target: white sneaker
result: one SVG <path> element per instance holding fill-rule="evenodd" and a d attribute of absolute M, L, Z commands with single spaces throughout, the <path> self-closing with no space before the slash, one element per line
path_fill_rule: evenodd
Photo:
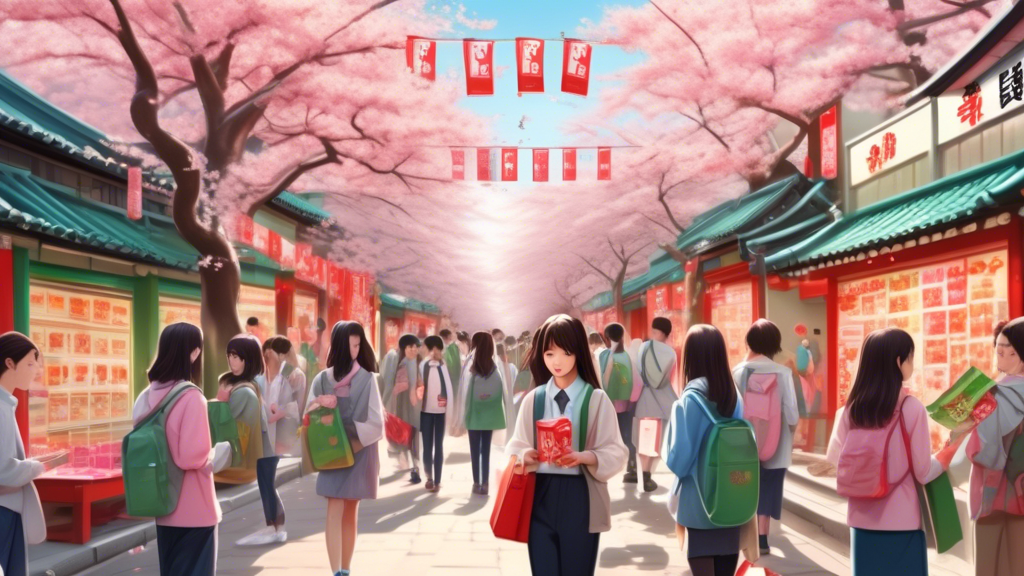
<path fill-rule="evenodd" d="M 278 543 L 285 543 L 287 540 L 287 531 L 281 530 L 275 533 L 275 541 Z"/>
<path fill-rule="evenodd" d="M 278 541 L 277 533 L 273 527 L 268 527 L 264 529 L 243 538 L 236 542 L 236 546 L 262 546 L 274 543 Z"/>

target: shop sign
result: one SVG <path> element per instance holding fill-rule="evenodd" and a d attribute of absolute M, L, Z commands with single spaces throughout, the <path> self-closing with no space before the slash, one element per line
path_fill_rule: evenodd
<path fill-rule="evenodd" d="M 926 105 L 896 122 L 879 130 L 874 134 L 860 141 L 850 148 L 850 165 L 851 185 L 855 186 L 869 179 L 901 165 L 929 150 L 931 129 L 930 110 Z M 824 154 L 825 143 L 823 139 L 822 149 Z M 826 163 L 823 156 L 823 173 Z"/>
<path fill-rule="evenodd" d="M 1005 60 L 1005 63 L 990 69 L 965 87 L 952 89 L 938 98 L 938 143 L 945 143 L 1020 108 L 1024 100 L 1024 73 L 1022 73 L 1022 61 L 1024 50 L 1019 50 L 1016 54 Z"/>

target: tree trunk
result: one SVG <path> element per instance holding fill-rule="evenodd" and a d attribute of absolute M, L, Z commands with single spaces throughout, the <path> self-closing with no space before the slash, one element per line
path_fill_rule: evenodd
<path fill-rule="evenodd" d="M 230 339 L 242 332 L 241 322 L 237 312 L 237 308 L 240 289 L 240 268 L 237 258 L 229 260 L 221 259 L 224 264 L 220 267 L 212 264 L 200 268 L 201 292 L 201 325 L 204 335 L 203 390 L 209 398 L 216 396 L 219 376 L 228 370 L 227 361 L 227 345 Z"/>

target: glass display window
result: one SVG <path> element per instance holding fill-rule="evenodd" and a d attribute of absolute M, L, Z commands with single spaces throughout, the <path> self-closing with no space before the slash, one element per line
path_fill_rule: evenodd
<path fill-rule="evenodd" d="M 754 320 L 753 286 L 750 281 L 745 281 L 726 284 L 717 284 L 710 287 L 709 292 L 711 311 L 711 324 L 718 328 L 725 340 L 730 366 L 735 366 L 744 360 L 746 356 L 746 349 L 745 344 L 746 334 Z"/>

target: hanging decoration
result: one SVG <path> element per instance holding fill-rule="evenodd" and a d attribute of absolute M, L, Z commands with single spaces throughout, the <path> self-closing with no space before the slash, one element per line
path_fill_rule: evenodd
<path fill-rule="evenodd" d="M 533 182 L 548 182 L 549 162 L 549 149 L 533 149 Z"/>
<path fill-rule="evenodd" d="M 563 149 L 563 181 L 576 181 L 576 149 Z"/>
<path fill-rule="evenodd" d="M 597 180 L 611 180 L 611 149 L 606 147 L 598 149 L 598 169 Z"/>
<path fill-rule="evenodd" d="M 127 190 L 127 215 L 130 220 L 138 220 L 142 218 L 142 172 L 140 167 L 128 167 Z"/>
<path fill-rule="evenodd" d="M 269 251 L 269 229 L 261 225 L 254 223 L 253 230 L 253 242 L 252 246 L 260 253 L 265 254 Z"/>
<path fill-rule="evenodd" d="M 465 150 L 451 150 L 452 158 L 452 180 L 465 180 Z"/>
<path fill-rule="evenodd" d="M 482 181 L 490 181 L 490 149 L 486 148 L 477 149 L 477 180 Z"/>
<path fill-rule="evenodd" d="M 276 262 L 281 262 L 282 258 L 282 237 L 277 232 L 269 231 L 268 238 L 268 247 L 267 256 L 272 260 Z"/>
<path fill-rule="evenodd" d="M 467 89 L 467 94 L 472 96 L 479 95 L 494 95 L 493 57 L 494 41 L 466 39 L 463 42 Z"/>
<path fill-rule="evenodd" d="M 407 37 L 406 52 L 407 67 L 411 72 L 433 82 L 436 78 L 436 42 L 431 40 L 413 36 Z"/>
<path fill-rule="evenodd" d="M 518 150 L 515 148 L 502 148 L 501 170 L 501 181 L 518 181 Z"/>
<path fill-rule="evenodd" d="M 518 89 L 519 93 L 544 93 L 544 77 L 543 73 L 544 53 L 544 40 L 532 38 L 516 38 L 516 46 Z"/>
<path fill-rule="evenodd" d="M 561 88 L 563 92 L 584 96 L 588 95 L 589 80 L 591 67 L 592 44 L 580 40 L 566 39 L 563 45 L 563 71 Z"/>

